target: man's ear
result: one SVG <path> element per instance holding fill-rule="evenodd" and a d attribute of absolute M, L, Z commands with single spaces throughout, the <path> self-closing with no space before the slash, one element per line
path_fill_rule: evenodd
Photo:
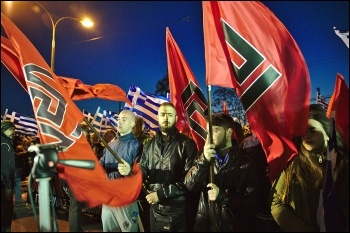
<path fill-rule="evenodd" d="M 227 131 L 230 136 L 232 136 L 233 132 L 233 129 L 232 128 L 228 128 Z"/>

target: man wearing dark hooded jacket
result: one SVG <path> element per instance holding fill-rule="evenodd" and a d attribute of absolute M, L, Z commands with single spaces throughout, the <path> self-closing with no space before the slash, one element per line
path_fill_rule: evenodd
<path fill-rule="evenodd" d="M 256 208 L 265 197 L 261 195 L 262 189 L 263 177 L 259 175 L 255 162 L 242 151 L 238 147 L 238 145 L 232 145 L 231 136 L 234 130 L 234 123 L 232 117 L 226 114 L 216 114 L 212 116 L 212 127 L 213 141 L 211 145 L 207 138 L 203 152 L 194 163 L 194 165 L 187 174 L 185 180 L 185 184 L 188 189 L 192 191 L 196 191 L 201 190 L 200 198 L 194 230 L 196 232 L 251 232 L 255 230 L 256 215 Z M 209 183 L 210 171 L 210 162 L 211 158 L 215 158 L 214 169 L 214 179 L 213 183 Z M 210 201 L 214 201 L 215 211 L 215 218 L 212 222 L 213 214 Z M 207 123 L 207 130 L 209 128 Z"/>
<path fill-rule="evenodd" d="M 15 180 L 15 157 L 13 145 L 13 141 L 15 126 L 12 122 L 5 120 L 1 122 L 1 232 L 11 232 L 12 219 L 14 206 L 13 199 Z"/>
<path fill-rule="evenodd" d="M 150 203 L 150 232 L 157 232 L 166 231 L 177 232 L 182 232 L 187 231 L 186 222 L 186 198 L 188 191 L 184 184 L 184 178 L 189 169 L 190 169 L 197 154 L 197 148 L 194 140 L 179 132 L 175 125 L 177 119 L 176 110 L 173 104 L 167 102 L 162 104 L 158 110 L 158 121 L 160 129 L 156 134 L 154 138 L 145 145 L 140 162 L 144 179 L 144 181 L 148 183 L 147 188 L 149 192 L 145 199 Z"/>

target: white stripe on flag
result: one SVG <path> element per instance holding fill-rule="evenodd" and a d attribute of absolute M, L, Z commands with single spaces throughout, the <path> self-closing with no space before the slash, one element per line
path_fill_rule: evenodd
<path fill-rule="evenodd" d="M 83 114 L 86 119 L 90 122 L 92 122 L 92 121 L 94 118 L 94 116 L 90 113 L 85 110 L 83 110 Z"/>
<path fill-rule="evenodd" d="M 346 45 L 349 49 L 349 30 L 336 30 L 335 26 L 333 29 L 334 29 L 336 35 L 338 35 Z"/>
<path fill-rule="evenodd" d="M 133 111 L 137 115 L 144 119 L 145 127 L 151 130 L 157 131 L 159 127 L 158 125 L 158 121 L 157 117 L 158 111 L 159 106 L 164 102 L 170 102 L 170 99 L 162 96 L 152 95 L 147 93 L 143 91 L 138 87 L 132 85 L 129 89 L 128 96 L 127 94 L 128 99 L 132 102 L 133 106 L 129 106 L 126 102 L 124 108 Z"/>
<path fill-rule="evenodd" d="M 115 130 L 115 128 L 106 117 L 107 111 L 104 110 L 99 107 L 98 107 L 95 115 L 94 118 L 91 123 L 92 125 L 100 135 L 102 135 L 109 129 Z"/>
<path fill-rule="evenodd" d="M 317 92 L 316 103 L 317 104 L 321 105 L 326 111 L 328 108 L 328 102 L 321 96 L 319 92 Z"/>
<path fill-rule="evenodd" d="M 15 129 L 15 133 L 18 134 L 23 134 L 28 135 L 37 136 L 38 132 L 38 128 L 37 124 L 36 119 L 29 117 L 21 115 L 18 113 L 14 111 L 10 110 L 8 110 L 5 116 L 5 119 L 10 121 L 14 123 L 16 128 Z"/>

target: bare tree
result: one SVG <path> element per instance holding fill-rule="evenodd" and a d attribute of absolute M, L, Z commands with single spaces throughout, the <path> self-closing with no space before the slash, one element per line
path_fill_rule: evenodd
<path fill-rule="evenodd" d="M 164 96 L 166 97 L 168 92 L 169 93 L 170 93 L 169 82 L 168 75 L 168 71 L 165 76 L 157 82 L 156 87 L 156 89 L 155 94 L 158 95 Z"/>
<path fill-rule="evenodd" d="M 212 106 L 213 112 L 222 112 L 223 110 L 223 101 L 226 101 L 227 108 L 231 116 L 236 118 L 237 120 L 242 126 L 248 123 L 246 116 L 245 111 L 241 102 L 235 90 L 231 88 L 227 88 L 219 87 L 213 92 L 213 97 Z"/>

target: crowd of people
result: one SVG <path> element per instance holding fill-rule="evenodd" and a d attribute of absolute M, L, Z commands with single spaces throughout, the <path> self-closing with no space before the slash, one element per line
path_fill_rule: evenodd
<path fill-rule="evenodd" d="M 131 174 L 132 167 L 136 162 L 140 165 L 143 177 L 143 188 L 137 200 L 125 206 L 117 207 L 102 205 L 101 219 L 104 232 L 232 232 L 262 232 L 303 231 L 316 232 L 325 230 L 319 205 L 322 191 L 325 183 L 327 147 L 330 133 L 330 122 L 324 109 L 318 105 L 310 104 L 307 135 L 293 139 L 298 149 L 298 153 L 272 183 L 269 179 L 269 167 L 263 147 L 254 133 L 249 129 L 249 125 L 241 126 L 229 114 L 217 113 L 211 115 L 211 127 L 207 116 L 207 131 L 213 133 L 207 137 L 204 148 L 198 149 L 194 140 L 187 134 L 183 134 L 176 128 L 177 116 L 176 108 L 172 103 L 166 102 L 161 105 L 158 110 L 159 131 L 152 134 L 146 131 L 142 117 L 136 116 L 132 111 L 124 110 L 119 115 L 117 128 L 106 132 L 103 136 L 104 140 L 113 151 L 109 151 L 103 144 L 97 135 L 90 134 L 87 125 L 81 125 L 82 130 L 105 171 L 108 179 L 119 179 Z M 1 121 L 1 153 L 2 161 L 1 168 L 1 229 L 5 232 L 10 230 L 14 203 L 22 201 L 17 191 L 18 185 L 28 174 L 30 170 L 24 160 L 17 162 L 18 158 L 29 158 L 33 155 L 27 155 L 27 148 L 30 142 L 25 139 L 15 143 L 13 139 L 15 126 L 11 121 Z M 348 151 L 344 148 L 341 135 L 337 130 L 337 157 L 334 172 L 334 186 L 338 200 L 332 203 L 333 212 L 337 218 L 334 227 L 335 231 L 349 231 L 349 166 Z M 69 218 L 70 231 L 75 232 L 84 231 L 81 222 L 81 213 L 83 204 L 76 199 L 73 192 L 69 192 L 70 201 Z M 120 157 L 119 163 L 113 152 Z"/>

